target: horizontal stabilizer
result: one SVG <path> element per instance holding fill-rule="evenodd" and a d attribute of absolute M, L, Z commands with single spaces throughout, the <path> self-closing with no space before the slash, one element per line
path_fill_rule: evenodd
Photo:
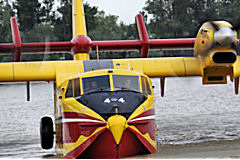
<path fill-rule="evenodd" d="M 78 35 L 74 37 L 71 41 L 67 42 L 46 42 L 26 43 L 22 43 L 17 24 L 16 18 L 11 18 L 11 27 L 12 31 L 13 43 L 12 44 L 8 43 L 0 43 L 0 54 L 14 54 L 14 61 L 17 62 L 21 60 L 21 53 L 41 53 L 45 52 L 49 53 L 68 52 L 73 52 L 73 54 L 77 54 L 80 50 L 82 54 L 83 53 L 89 53 L 91 50 L 94 51 L 98 49 L 100 51 L 126 50 L 139 50 L 141 54 L 140 54 L 142 58 L 147 57 L 149 49 L 166 49 L 189 48 L 194 48 L 195 38 L 177 39 L 148 39 L 147 31 L 143 20 L 142 15 L 138 14 L 136 17 L 137 30 L 138 34 L 138 40 L 124 40 L 102 41 L 93 41 L 86 35 Z M 79 33 L 85 33 L 85 31 L 79 31 Z"/>

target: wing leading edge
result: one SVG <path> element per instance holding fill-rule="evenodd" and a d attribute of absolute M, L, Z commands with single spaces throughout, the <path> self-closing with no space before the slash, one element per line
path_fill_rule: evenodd
<path fill-rule="evenodd" d="M 58 85 L 67 78 L 84 72 L 84 63 L 87 61 L 51 61 L 47 62 L 20 62 L 4 63 L 0 63 L 0 79 L 1 82 L 22 81 L 37 81 L 58 80 Z M 144 58 L 142 59 L 123 59 L 107 60 L 102 60 L 101 63 L 104 63 L 104 61 L 107 61 L 107 63 L 112 63 L 113 69 L 125 69 L 140 72 L 145 74 L 151 77 L 165 77 L 188 76 L 202 76 L 201 65 L 200 58 Z M 90 60 L 94 63 L 99 63 L 95 60 Z M 100 69 L 109 69 L 108 67 L 104 67 Z"/>

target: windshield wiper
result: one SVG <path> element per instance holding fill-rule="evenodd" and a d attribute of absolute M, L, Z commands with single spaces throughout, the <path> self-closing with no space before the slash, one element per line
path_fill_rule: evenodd
<path fill-rule="evenodd" d="M 123 87 L 114 87 L 114 88 L 122 90 L 131 90 L 129 88 Z"/>
<path fill-rule="evenodd" d="M 124 87 L 113 87 L 116 89 L 120 89 L 118 90 L 114 90 L 117 91 L 129 91 L 137 93 L 141 93 L 141 92 L 134 90 Z"/>
<path fill-rule="evenodd" d="M 109 88 L 98 88 L 89 92 L 85 93 L 85 95 L 89 95 L 89 94 L 101 92 L 110 91 Z"/>

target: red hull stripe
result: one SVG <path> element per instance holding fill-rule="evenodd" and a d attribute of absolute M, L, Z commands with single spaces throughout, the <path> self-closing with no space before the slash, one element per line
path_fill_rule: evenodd
<path fill-rule="evenodd" d="M 147 116 L 133 119 L 128 122 L 133 122 L 145 120 L 154 120 L 155 118 L 155 116 L 153 115 L 151 116 Z"/>
<path fill-rule="evenodd" d="M 130 120 L 133 120 L 139 118 L 148 116 L 152 116 L 155 115 L 155 110 L 153 109 L 149 109 L 151 110 L 148 110 L 135 117 L 132 119 Z"/>
<path fill-rule="evenodd" d="M 133 119 L 129 121 L 128 122 L 129 125 L 134 125 L 148 123 L 154 120 L 155 120 L 155 116 L 154 115 L 152 116 L 147 116 L 134 119 Z"/>
<path fill-rule="evenodd" d="M 70 158 L 75 159 L 81 155 L 81 153 L 87 149 L 99 135 L 107 129 L 108 128 L 105 128 L 101 130 L 92 136 L 76 148 L 72 151 L 67 154 L 64 158 Z"/>
<path fill-rule="evenodd" d="M 134 133 L 146 148 L 147 148 L 150 153 L 152 153 L 156 152 L 156 150 L 143 136 L 134 130 L 130 128 L 128 128 L 130 131 Z"/>
<path fill-rule="evenodd" d="M 72 112 L 64 112 L 63 115 L 64 118 L 76 118 L 89 119 L 101 121 L 103 120 L 87 115 L 82 113 Z"/>

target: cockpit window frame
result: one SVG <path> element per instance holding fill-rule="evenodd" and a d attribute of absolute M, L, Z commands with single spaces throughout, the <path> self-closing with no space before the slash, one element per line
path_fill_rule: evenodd
<path fill-rule="evenodd" d="M 81 86 L 82 94 L 86 94 L 90 92 L 99 90 L 99 89 L 104 89 L 102 90 L 105 91 L 111 91 L 111 80 L 110 76 L 112 75 L 109 74 L 105 74 L 103 75 L 91 76 L 81 77 L 81 78 L 80 80 L 82 85 Z M 96 90 L 92 89 L 89 90 L 89 92 L 86 92 L 84 79 L 90 79 L 99 78 L 102 77 L 108 77 L 108 80 L 105 82 L 107 82 L 109 86 L 108 87 L 104 87 L 103 85 L 103 88 L 100 86 L 101 87 L 96 88 Z M 99 84 L 101 85 L 103 84 L 99 83 L 98 81 L 98 86 Z M 92 81 L 93 82 L 89 82 L 89 86 L 90 84 L 90 83 L 94 82 Z M 95 82 L 97 81 L 96 79 Z"/>
<path fill-rule="evenodd" d="M 128 75 L 116 74 L 112 74 L 112 78 L 113 88 L 114 91 L 118 90 L 122 88 L 122 90 L 126 89 L 127 90 L 132 90 L 137 92 L 141 92 L 140 81 L 140 79 L 139 75 Z M 137 84 L 134 88 L 136 89 L 130 88 L 129 88 L 126 86 L 122 84 L 121 85 L 116 87 L 115 75 L 116 76 L 123 77 L 128 77 L 137 78 L 136 81 L 137 79 Z M 129 83 L 131 82 L 132 83 L 135 81 L 132 81 L 132 82 L 130 80 Z M 125 81 L 126 84 L 128 81 Z"/>
<path fill-rule="evenodd" d="M 69 80 L 68 80 L 65 94 L 65 98 L 68 98 L 73 97 L 74 93 L 73 95 L 73 79 Z"/>
<path fill-rule="evenodd" d="M 66 98 L 76 97 L 81 95 L 82 91 L 81 92 L 81 87 L 80 78 L 78 77 L 73 79 L 68 80 L 66 88 L 65 97 Z M 69 92 L 70 91 L 73 93 L 69 94 Z M 78 85 L 78 87 L 76 87 L 74 86 Z"/>
<path fill-rule="evenodd" d="M 92 79 L 102 77 L 107 77 L 107 82 L 109 86 L 103 89 L 102 91 L 110 91 L 129 90 L 127 91 L 131 90 L 142 93 L 148 95 L 153 95 L 152 90 L 150 86 L 151 84 L 146 76 L 139 74 L 119 74 L 109 73 L 111 74 L 93 75 L 86 75 L 71 79 L 68 80 L 66 88 L 65 97 L 65 98 L 76 97 L 89 93 L 84 91 L 85 85 L 84 79 Z M 137 88 L 135 87 L 137 89 L 129 88 L 125 87 L 127 86 L 123 86 L 121 90 L 121 88 L 115 88 L 115 78 L 116 76 L 129 77 L 135 77 L 137 81 L 137 85 L 136 83 Z M 71 83 L 72 90 L 72 94 L 71 95 L 67 95 L 69 92 L 69 83 Z M 76 88 L 75 86 L 77 82 L 78 84 L 76 85 L 80 85 Z M 76 89 L 79 89 L 77 92 Z M 96 91 L 100 91 L 102 90 L 98 90 Z M 144 89 L 145 87 L 145 91 Z M 76 80 L 77 79 L 79 80 Z"/>
<path fill-rule="evenodd" d="M 151 84 L 149 82 L 148 78 L 144 76 L 141 75 L 141 77 L 140 75 L 141 79 L 142 93 L 145 94 L 152 95 L 152 91 L 150 86 Z"/>

